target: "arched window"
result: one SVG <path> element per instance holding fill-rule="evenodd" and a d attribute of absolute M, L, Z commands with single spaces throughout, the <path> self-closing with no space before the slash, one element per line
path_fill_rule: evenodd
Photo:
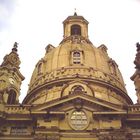
<path fill-rule="evenodd" d="M 77 24 L 71 26 L 71 35 L 81 35 L 81 26 L 79 25 L 75 25 Z"/>
<path fill-rule="evenodd" d="M 10 90 L 7 102 L 7 104 L 15 104 L 16 102 L 16 92 L 14 90 Z"/>
<path fill-rule="evenodd" d="M 80 64 L 81 63 L 81 59 L 80 52 L 76 51 L 74 52 L 73 53 L 73 63 L 76 64 Z"/>

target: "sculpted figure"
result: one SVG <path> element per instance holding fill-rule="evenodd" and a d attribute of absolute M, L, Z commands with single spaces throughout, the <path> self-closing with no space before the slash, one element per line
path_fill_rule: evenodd
<path fill-rule="evenodd" d="M 140 44 L 138 43 L 136 44 L 137 50 L 137 52 L 134 63 L 135 64 L 137 69 L 140 69 Z"/>

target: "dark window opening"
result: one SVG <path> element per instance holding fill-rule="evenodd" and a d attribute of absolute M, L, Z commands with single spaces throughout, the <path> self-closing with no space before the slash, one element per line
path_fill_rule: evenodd
<path fill-rule="evenodd" d="M 16 102 L 16 92 L 14 90 L 10 90 L 7 102 L 7 104 L 15 104 Z"/>
<path fill-rule="evenodd" d="M 81 26 L 77 25 L 72 25 L 71 28 L 71 35 L 81 35 Z"/>
<path fill-rule="evenodd" d="M 73 90 L 79 92 L 77 91 L 81 92 L 79 91 L 84 91 L 84 90 L 82 86 L 77 86 L 74 88 L 75 89 Z"/>

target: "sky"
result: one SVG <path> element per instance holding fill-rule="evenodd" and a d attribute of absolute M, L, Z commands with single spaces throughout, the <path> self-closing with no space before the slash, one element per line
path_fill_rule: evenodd
<path fill-rule="evenodd" d="M 36 64 L 45 54 L 45 48 L 48 44 L 52 44 L 53 46 L 57 47 L 63 38 L 63 25 L 62 23 L 68 16 L 73 15 L 75 7 L 78 15 L 81 15 L 89 21 L 89 38 L 93 44 L 93 45 L 97 47 L 104 43 L 107 47 L 109 56 L 116 61 L 123 76 L 126 86 L 127 91 L 129 95 L 135 104 L 137 99 L 134 85 L 130 78 L 135 71 L 135 66 L 133 63 L 136 53 L 136 49 L 135 44 L 140 41 L 140 0 L 72 0 L 68 1 L 64 0 L 0 0 L 0 62 L 2 64 L 3 58 L 6 54 L 10 53 L 12 48 L 15 41 L 19 43 L 18 52 L 21 62 L 20 69 L 21 73 L 26 77 L 22 84 L 21 88 L 20 103 L 23 99 L 26 96 L 29 82 L 34 68 Z"/>

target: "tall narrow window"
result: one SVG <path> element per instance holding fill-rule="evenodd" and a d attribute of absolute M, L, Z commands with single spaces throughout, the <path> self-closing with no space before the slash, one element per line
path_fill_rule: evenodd
<path fill-rule="evenodd" d="M 79 25 L 72 25 L 71 28 L 71 35 L 81 35 L 81 26 Z"/>
<path fill-rule="evenodd" d="M 16 102 L 16 92 L 14 90 L 10 90 L 7 102 L 7 104 L 15 104 Z"/>
<path fill-rule="evenodd" d="M 73 63 L 76 64 L 80 64 L 81 63 L 81 59 L 80 52 L 76 51 L 74 52 L 73 53 Z"/>

